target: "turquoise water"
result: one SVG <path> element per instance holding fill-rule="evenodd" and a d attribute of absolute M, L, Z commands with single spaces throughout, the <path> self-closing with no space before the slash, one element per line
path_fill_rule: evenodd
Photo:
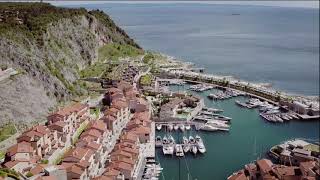
<path fill-rule="evenodd" d="M 191 134 L 199 134 L 203 139 L 207 149 L 207 153 L 195 157 L 191 154 L 179 159 L 175 157 L 163 156 L 161 149 L 157 149 L 157 157 L 164 169 L 164 179 L 168 180 L 187 179 L 189 171 L 189 179 L 210 180 L 215 179 L 219 180 L 225 179 L 233 172 L 242 168 L 245 164 L 249 163 L 258 158 L 264 157 L 266 152 L 273 146 L 281 142 L 289 139 L 298 137 L 315 140 L 319 138 L 319 121 L 306 122 L 296 121 L 280 124 L 270 123 L 259 117 L 258 110 L 242 108 L 236 105 L 234 101 L 237 99 L 244 100 L 246 97 L 239 97 L 221 101 L 212 101 L 205 97 L 210 93 L 217 90 L 214 90 L 201 93 L 191 92 L 202 96 L 205 100 L 205 104 L 209 107 L 214 107 L 224 109 L 223 115 L 232 117 L 231 127 L 229 132 L 206 132 L 196 131 L 184 133 L 178 132 L 171 133 L 176 139 L 180 138 L 184 135 L 188 136 Z M 172 86 L 172 90 L 178 90 L 182 91 L 185 88 L 177 86 Z M 157 135 L 165 135 L 164 131 L 158 132 Z"/>

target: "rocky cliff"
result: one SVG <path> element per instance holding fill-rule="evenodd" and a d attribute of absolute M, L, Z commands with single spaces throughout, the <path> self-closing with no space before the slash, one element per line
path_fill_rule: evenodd
<path fill-rule="evenodd" d="M 43 3 L 0 3 L 0 64 L 2 68 L 11 67 L 20 73 L 0 82 L 0 125 L 9 120 L 13 120 L 17 122 L 30 122 L 36 120 L 43 119 L 52 108 L 62 101 L 68 101 L 71 97 L 83 95 L 86 90 L 78 83 L 79 73 L 82 69 L 94 64 L 97 60 L 98 47 L 110 43 L 125 44 L 136 48 L 141 49 L 136 43 L 105 14 L 100 11 L 88 11 L 84 9 L 75 9 L 59 8 Z"/>

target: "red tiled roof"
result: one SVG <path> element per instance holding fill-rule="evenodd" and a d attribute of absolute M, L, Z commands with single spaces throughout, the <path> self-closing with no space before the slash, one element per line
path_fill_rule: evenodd
<path fill-rule="evenodd" d="M 85 171 L 78 166 L 74 164 L 75 165 L 73 165 L 65 170 L 67 170 L 67 172 L 71 172 L 78 175 L 80 177 L 83 173 Z"/>
<path fill-rule="evenodd" d="M 7 168 L 12 168 L 13 167 L 17 164 L 21 162 L 22 161 L 9 161 L 7 162 L 3 165 Z"/>
<path fill-rule="evenodd" d="M 19 143 L 18 143 L 12 146 L 7 150 L 7 154 L 8 156 L 12 156 L 16 154 L 17 153 L 31 153 L 33 152 L 33 148 L 32 148 L 30 143 L 28 142 L 21 142 Z"/>
<path fill-rule="evenodd" d="M 101 132 L 95 129 L 89 129 L 85 131 L 81 136 L 82 137 L 89 136 L 87 135 L 92 136 L 98 138 L 100 138 L 102 136 Z"/>
<path fill-rule="evenodd" d="M 272 167 L 273 163 L 269 160 L 267 159 L 262 159 L 257 161 L 257 165 L 259 166 L 261 172 L 262 171 L 264 173 L 266 173 L 270 171 L 271 169 L 272 171 Z"/>
<path fill-rule="evenodd" d="M 96 129 L 103 132 L 107 130 L 107 125 L 101 120 L 97 120 L 93 122 L 91 126 L 91 129 Z"/>
<path fill-rule="evenodd" d="M 73 112 L 77 112 L 76 113 L 88 107 L 89 106 L 81 103 L 77 103 L 66 107 L 65 107 L 62 109 L 54 113 L 55 114 L 61 115 L 63 116 L 67 116 L 73 113 Z"/>

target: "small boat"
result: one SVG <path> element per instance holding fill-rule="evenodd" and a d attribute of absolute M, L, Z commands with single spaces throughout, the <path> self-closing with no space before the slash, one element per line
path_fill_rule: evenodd
<path fill-rule="evenodd" d="M 194 144 L 195 142 L 195 141 L 194 137 L 190 136 L 189 137 L 189 142 L 190 144 Z"/>
<path fill-rule="evenodd" d="M 162 128 L 162 125 L 161 124 L 157 124 L 156 127 L 156 128 L 159 132 Z"/>
<path fill-rule="evenodd" d="M 190 151 L 190 147 L 189 142 L 187 138 L 188 137 L 183 136 L 183 149 L 185 153 L 189 152 Z"/>
<path fill-rule="evenodd" d="M 164 144 L 168 144 L 169 142 L 167 136 L 165 135 L 162 140 L 163 145 Z"/>
<path fill-rule="evenodd" d="M 168 130 L 171 131 L 173 130 L 173 125 L 172 124 L 168 124 Z"/>
<path fill-rule="evenodd" d="M 183 157 L 184 155 L 184 154 L 183 150 L 182 145 L 178 144 L 175 145 L 176 156 L 179 157 Z"/>
<path fill-rule="evenodd" d="M 182 124 L 180 125 L 180 129 L 183 133 L 185 131 L 185 127 L 184 124 Z"/>
<path fill-rule="evenodd" d="M 179 127 L 177 123 L 176 125 L 175 123 L 174 128 L 175 131 L 179 129 Z"/>
<path fill-rule="evenodd" d="M 162 139 L 161 136 L 157 136 L 155 142 L 155 147 L 161 147 L 162 143 Z"/>
<path fill-rule="evenodd" d="M 163 151 L 164 155 L 173 155 L 174 151 L 174 148 L 173 147 L 175 146 L 171 145 L 164 145 L 163 147 Z"/>
<path fill-rule="evenodd" d="M 196 145 L 193 145 L 192 147 L 192 151 L 194 155 L 196 155 L 198 150 Z"/>
<path fill-rule="evenodd" d="M 175 142 L 174 138 L 170 135 L 169 134 L 168 140 L 169 144 L 174 144 Z"/>
<path fill-rule="evenodd" d="M 216 127 L 213 127 L 215 126 L 208 124 L 203 125 L 200 129 L 200 130 L 209 131 L 217 131 L 220 129 Z"/>
<path fill-rule="evenodd" d="M 200 136 L 196 135 L 195 139 L 197 144 L 198 150 L 200 153 L 205 153 L 206 151 L 206 149 L 202 140 Z"/>
<path fill-rule="evenodd" d="M 185 127 L 186 130 L 190 130 L 191 128 L 190 124 L 187 124 Z"/>

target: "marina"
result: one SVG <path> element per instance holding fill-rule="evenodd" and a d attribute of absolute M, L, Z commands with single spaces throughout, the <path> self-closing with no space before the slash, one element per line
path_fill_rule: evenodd
<path fill-rule="evenodd" d="M 240 96 L 234 97 L 221 101 L 212 101 L 206 96 L 216 93 L 216 89 L 205 91 L 203 92 L 189 91 L 204 98 L 205 107 L 203 110 L 207 108 L 218 109 L 222 111 L 212 113 L 213 116 L 222 112 L 232 119 L 232 127 L 229 133 L 223 133 L 221 130 L 214 133 L 202 130 L 196 131 L 195 126 L 191 124 L 191 130 L 186 130 L 182 133 L 180 130 L 176 131 L 165 131 L 165 126 L 162 126 L 162 130 L 156 132 L 157 136 L 163 136 L 169 133 L 175 138 L 177 142 L 184 144 L 183 135 L 189 140 L 189 136 L 192 136 L 191 140 L 195 143 L 195 136 L 199 135 L 205 143 L 206 152 L 203 156 L 199 156 L 200 152 L 196 146 L 185 147 L 189 152 L 185 153 L 184 160 L 180 160 L 181 166 L 179 167 L 179 158 L 174 155 L 164 155 L 161 148 L 156 148 L 158 159 L 161 164 L 166 167 L 165 171 L 165 178 L 174 179 L 178 179 L 179 175 L 177 168 L 178 166 L 181 172 L 180 177 L 187 180 L 189 172 L 193 179 L 210 179 L 210 177 L 202 175 L 209 171 L 217 175 L 217 179 L 227 179 L 226 174 L 230 174 L 241 167 L 245 164 L 253 161 L 259 157 L 263 157 L 267 156 L 266 152 L 275 144 L 294 137 L 301 137 L 313 139 L 318 139 L 319 135 L 317 130 L 319 126 L 319 121 L 304 122 L 300 121 L 292 121 L 288 123 L 279 124 L 275 123 L 267 123 L 259 114 L 263 112 L 256 108 L 249 109 L 241 107 L 235 104 L 235 100 L 242 102 L 248 101 L 251 98 L 247 96 Z M 187 90 L 189 85 L 185 84 L 182 86 L 170 86 L 171 90 L 176 91 Z M 219 162 L 220 166 L 227 166 L 231 169 L 213 168 L 209 168 L 212 162 Z M 236 155 L 239 159 L 235 162 L 234 158 L 230 154 Z M 255 139 L 256 139 L 257 148 L 254 150 L 253 146 Z M 200 112 L 196 115 L 206 115 Z M 223 148 L 223 153 L 220 152 Z M 188 165 L 185 165 L 185 160 Z"/>
<path fill-rule="evenodd" d="M 182 141 L 175 144 L 176 140 L 170 135 L 166 135 L 162 138 L 161 136 L 157 136 L 156 141 L 156 148 L 162 148 L 162 151 L 164 155 L 169 155 L 179 157 L 183 157 L 188 154 L 191 154 L 196 155 L 199 151 L 200 155 L 206 153 L 206 148 L 204 143 L 202 139 L 199 135 L 195 135 L 194 137 L 190 135 L 188 138 L 185 136 L 182 137 Z M 167 140 L 170 139 L 172 140 Z"/>

